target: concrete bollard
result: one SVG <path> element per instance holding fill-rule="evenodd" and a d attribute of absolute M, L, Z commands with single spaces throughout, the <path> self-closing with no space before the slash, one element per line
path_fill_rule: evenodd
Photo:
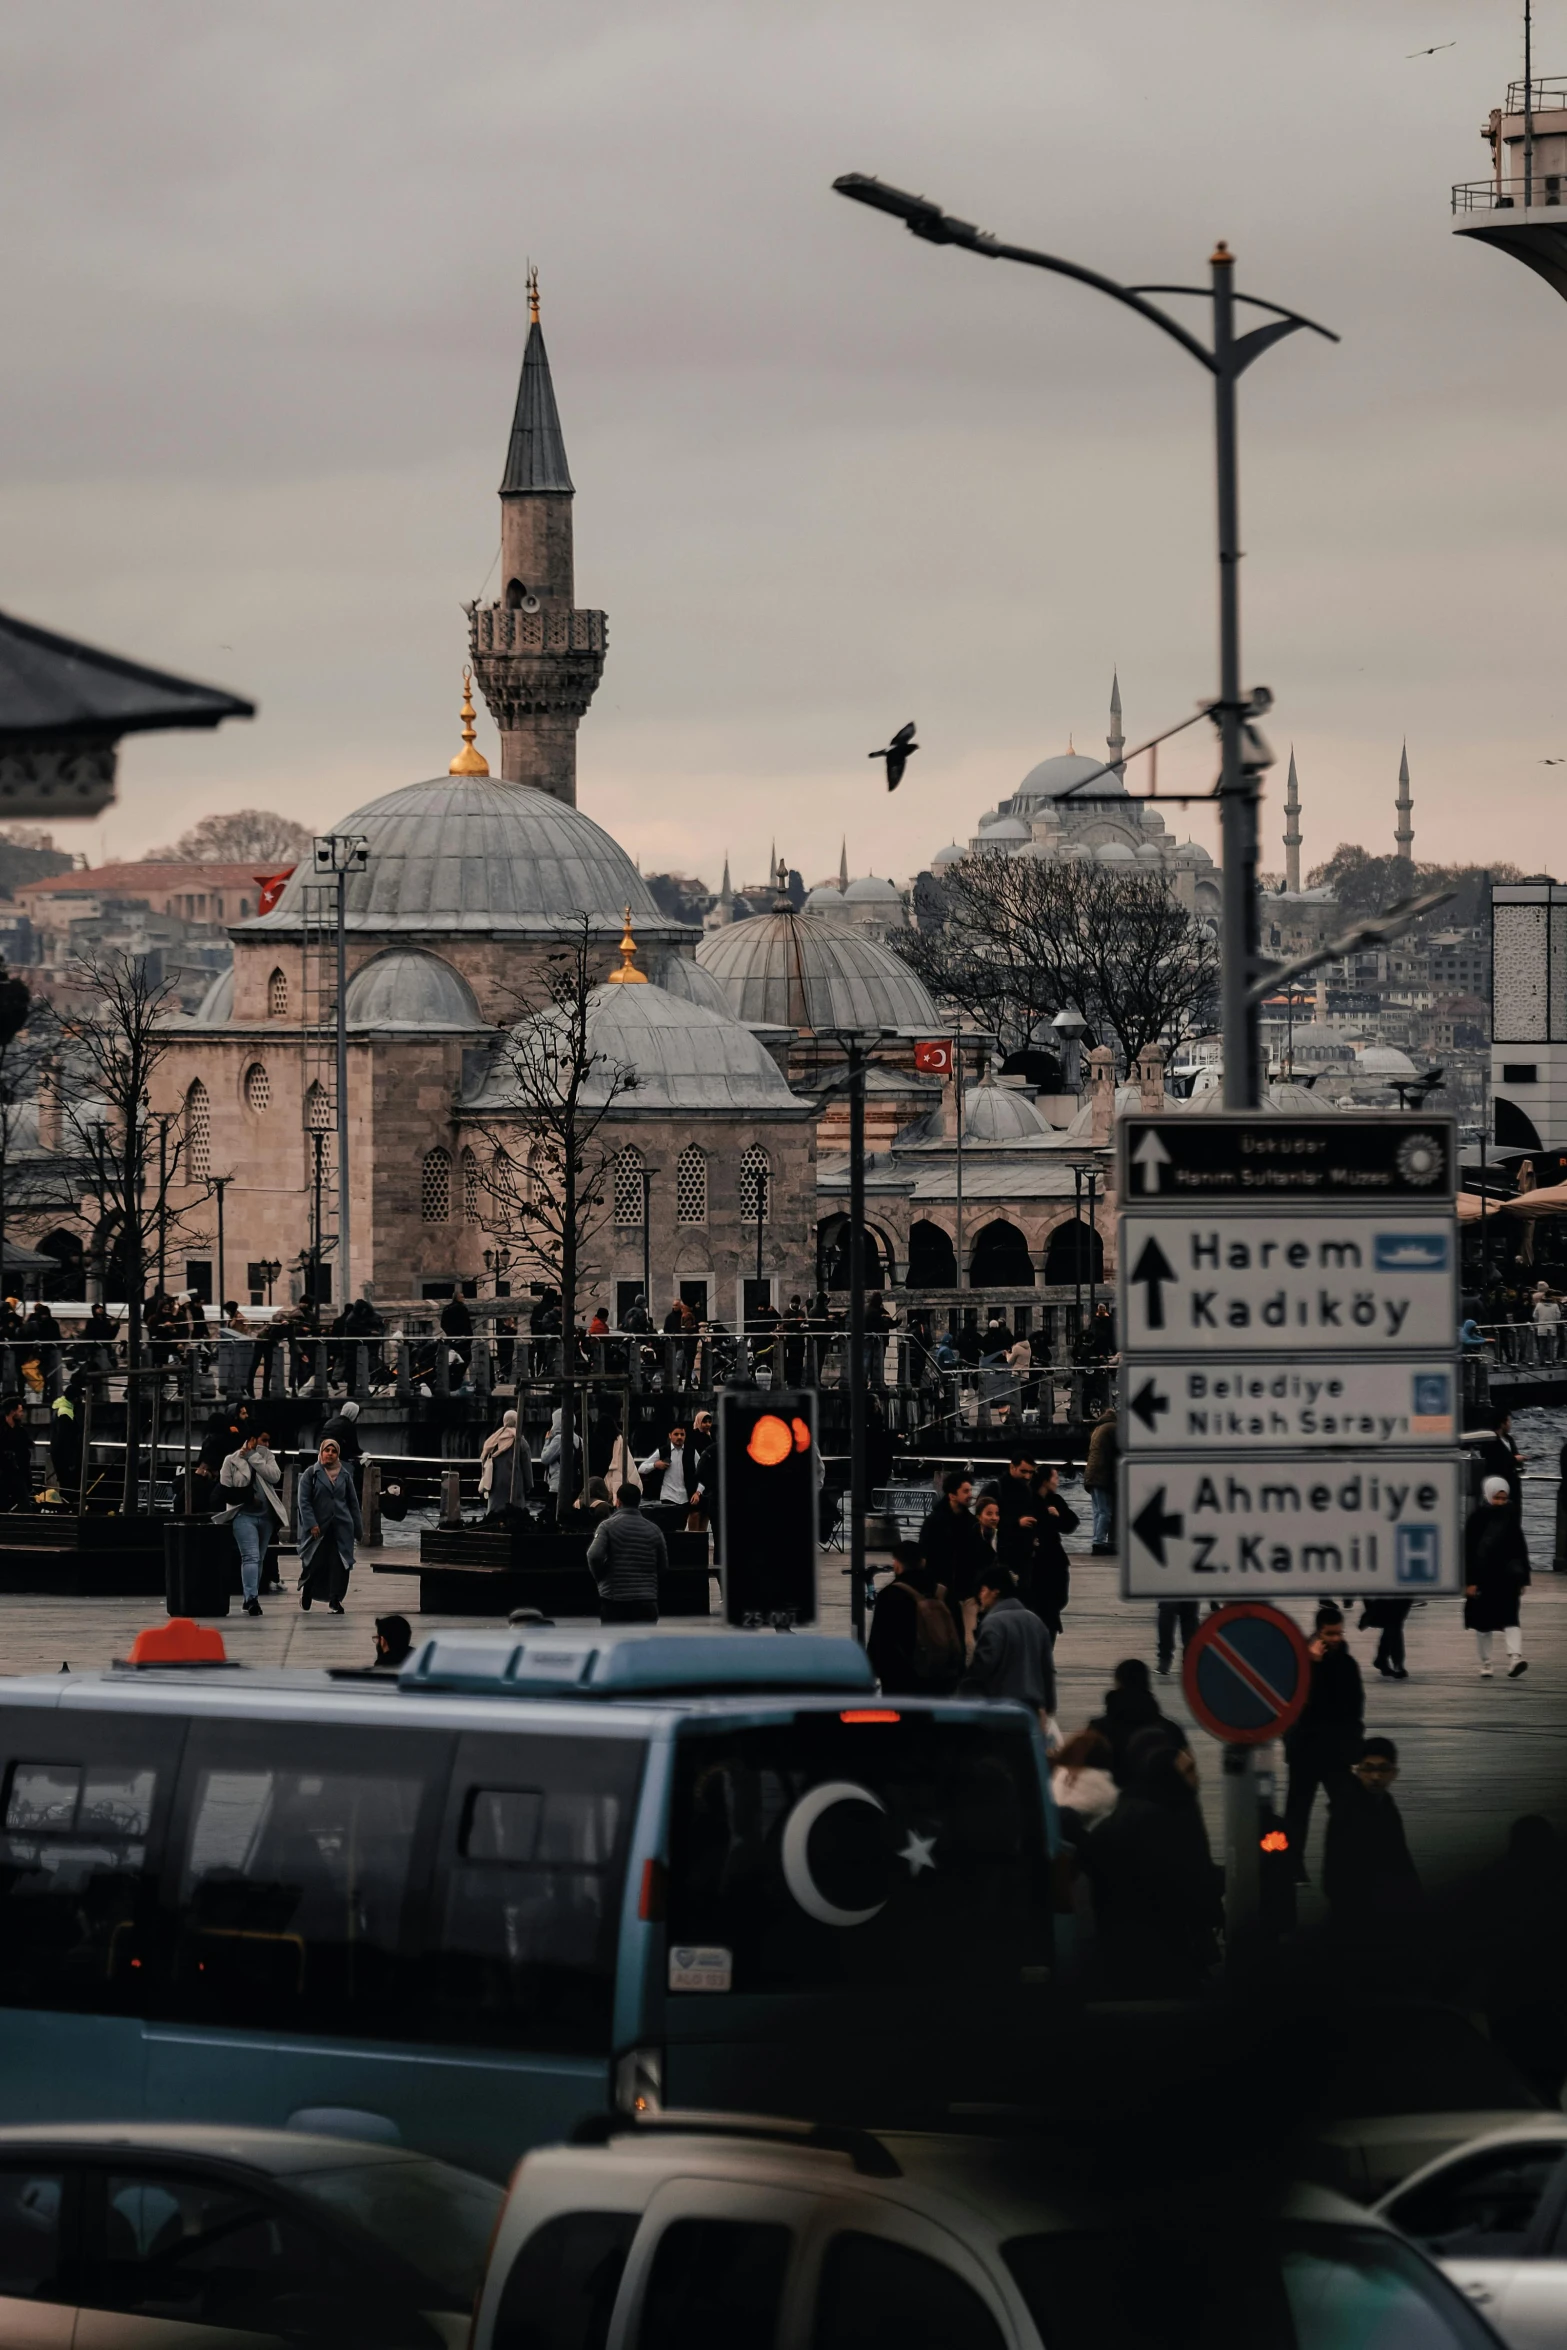
<path fill-rule="evenodd" d="M 441 1473 L 441 1509 L 439 1523 L 442 1529 L 459 1528 L 462 1522 L 461 1475 L 458 1469 L 448 1469 Z"/>
<path fill-rule="evenodd" d="M 379 1546 L 383 1540 L 380 1501 L 381 1469 L 374 1460 L 365 1462 L 362 1473 L 361 1514 L 364 1527 L 364 1538 L 367 1545 Z"/>

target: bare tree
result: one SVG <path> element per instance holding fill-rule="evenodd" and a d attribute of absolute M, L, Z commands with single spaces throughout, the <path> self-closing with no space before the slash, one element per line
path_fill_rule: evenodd
<path fill-rule="evenodd" d="M 891 934 L 890 943 L 937 997 L 949 1000 L 1012 1049 L 1025 1045 L 1036 1022 L 1069 1008 L 1079 1011 L 1098 1041 L 1115 1041 L 1129 1065 L 1146 1046 L 1161 1039 L 1176 1042 L 1212 1024 L 1219 952 L 1211 930 L 1187 911 L 1164 873 L 1119 871 L 1090 860 L 1054 860 L 981 853 L 946 868 L 938 885 L 943 920 Z"/>
<path fill-rule="evenodd" d="M 614 1108 L 639 1082 L 636 1070 L 595 1048 L 591 1032 L 597 956 L 585 915 L 572 946 L 548 957 L 539 988 L 518 992 L 514 1022 L 498 1037 L 486 1092 L 492 1115 L 479 1127 L 489 1151 L 486 1224 L 504 1242 L 527 1249 L 557 1289 L 561 1300 L 563 1365 L 568 1374 L 580 1368 L 575 1338 L 578 1285 L 589 1247 L 610 1212 L 609 1183 L 613 1153 L 602 1131 Z M 575 1493 L 575 1393 L 568 1383 L 563 1393 L 560 1503 L 564 1508 Z"/>
<path fill-rule="evenodd" d="M 124 1285 L 127 1368 L 133 1375 L 127 1394 L 127 1434 L 122 1508 L 135 1511 L 139 1492 L 140 1446 L 137 1373 L 143 1368 L 146 1271 L 150 1244 L 173 1233 L 186 1240 L 200 1239 L 188 1211 L 172 1206 L 170 1194 L 185 1182 L 186 1138 L 182 1119 L 158 1120 L 150 1107 L 150 1080 L 176 1039 L 165 1022 L 178 1001 L 172 984 L 151 979 L 145 958 L 119 953 L 79 957 L 76 975 L 96 999 L 96 1010 L 63 1023 L 60 1037 L 61 1165 L 72 1196 L 68 1209 L 84 1226 L 103 1270 L 114 1264 Z"/>
<path fill-rule="evenodd" d="M 280 815 L 257 808 L 203 817 L 172 846 L 147 851 L 145 862 L 218 862 L 261 865 L 297 861 L 310 849 L 313 836 L 304 825 Z"/>

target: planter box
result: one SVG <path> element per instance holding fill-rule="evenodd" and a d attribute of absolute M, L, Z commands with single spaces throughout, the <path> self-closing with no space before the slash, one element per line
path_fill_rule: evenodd
<path fill-rule="evenodd" d="M 172 1520 L 165 1524 L 165 1606 L 169 1616 L 222 1617 L 229 1613 L 231 1588 L 238 1588 L 237 1547 L 230 1526 L 205 1517 Z"/>
<path fill-rule="evenodd" d="M 445 1533 L 429 1530 L 421 1537 L 420 1613 L 482 1616 L 501 1621 L 515 1608 L 530 1606 L 553 1618 L 597 1618 L 599 1606 L 597 1586 L 586 1564 L 589 1535 L 511 1535 L 475 1529 Z M 707 1618 L 712 1610 L 707 1536 L 681 1533 L 666 1537 L 670 1563 L 661 1588 L 661 1614 L 667 1618 Z M 375 1573 L 407 1573 L 407 1569 L 385 1561 L 374 1568 Z M 458 1552 L 457 1557 L 432 1555 L 438 1545 Z"/>
<path fill-rule="evenodd" d="M 159 1600 L 165 1595 L 164 1532 L 169 1521 L 164 1517 L 88 1518 L 18 1514 L 0 1515 L 0 1594 L 69 1597 L 142 1597 Z"/>

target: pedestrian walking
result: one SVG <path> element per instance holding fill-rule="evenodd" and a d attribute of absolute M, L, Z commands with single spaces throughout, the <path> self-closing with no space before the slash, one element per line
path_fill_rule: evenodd
<path fill-rule="evenodd" d="M 1421 1888 L 1392 1789 L 1398 1775 L 1397 1748 L 1389 1738 L 1374 1736 L 1362 1740 L 1360 1754 L 1351 1771 L 1331 1795 L 1322 1862 L 1322 1887 L 1335 1928 L 1361 1931 L 1408 1924 L 1420 1906 Z"/>
<path fill-rule="evenodd" d="M 1379 1595 L 1362 1603 L 1361 1629 L 1377 1629 L 1380 1635 L 1373 1662 L 1374 1668 L 1381 1676 L 1403 1680 L 1408 1677 L 1405 1661 L 1405 1628 L 1413 1600 L 1390 1595 Z"/>
<path fill-rule="evenodd" d="M 1133 1738 L 1146 1729 L 1157 1729 L 1169 1745 L 1185 1745 L 1187 1732 L 1163 1713 L 1151 1688 L 1148 1667 L 1140 1658 L 1125 1659 L 1114 1668 L 1112 1688 L 1106 1692 L 1103 1714 L 1093 1719 L 1088 1727 L 1106 1740 L 1111 1749 L 1111 1772 L 1118 1784 L 1125 1785 L 1126 1760 Z"/>
<path fill-rule="evenodd" d="M 259 1596 L 263 1566 L 277 1526 L 286 1526 L 286 1513 L 282 1498 L 282 1469 L 271 1449 L 268 1432 L 261 1429 L 246 1435 L 242 1444 L 222 1461 L 217 1484 L 226 1503 L 220 1521 L 231 1525 L 240 1559 L 243 1611 L 252 1617 L 262 1616 Z"/>
<path fill-rule="evenodd" d="M 1093 1521 L 1092 1551 L 1096 1555 L 1113 1555 L 1115 1548 L 1115 1510 L 1119 1447 L 1117 1414 L 1107 1408 L 1101 1413 L 1091 1432 L 1083 1481 L 1092 1501 Z"/>
<path fill-rule="evenodd" d="M 1314 1636 L 1309 1644 L 1311 1679 L 1305 1708 L 1283 1741 L 1289 1776 L 1283 1823 L 1297 1881 L 1306 1881 L 1304 1854 L 1317 1788 L 1325 1788 L 1330 1800 L 1349 1774 L 1362 1749 L 1364 1734 L 1364 1692 L 1358 1664 L 1346 1645 L 1344 1616 L 1336 1606 L 1324 1603 L 1316 1612 Z"/>
<path fill-rule="evenodd" d="M 0 1511 L 31 1510 L 34 1502 L 34 1481 L 32 1461 L 32 1439 L 26 1423 L 26 1407 L 21 1396 L 9 1396 L 0 1407 Z"/>
<path fill-rule="evenodd" d="M 1038 1469 L 1033 1449 L 1017 1444 L 1012 1449 L 1006 1476 L 988 1482 L 980 1489 L 979 1502 L 993 1500 L 999 1505 L 1001 1528 L 998 1552 L 1019 1578 L 1031 1560 L 1038 1527 L 1038 1508 L 1034 1485 Z"/>
<path fill-rule="evenodd" d="M 1198 1627 L 1200 1616 L 1200 1603 L 1196 1601 L 1158 1602 L 1156 1613 L 1156 1657 L 1158 1674 L 1167 1677 L 1172 1668 L 1177 1632 L 1183 1655 Z"/>
<path fill-rule="evenodd" d="M 944 1593 L 914 1543 L 901 1543 L 894 1548 L 894 1580 L 878 1593 L 867 1633 L 867 1654 L 884 1695 L 950 1696 L 956 1691 L 963 1669 L 962 1644 Z"/>
<path fill-rule="evenodd" d="M 1056 1689 L 1049 1635 L 1037 1616 L 1024 1606 L 1009 1571 L 992 1559 L 979 1568 L 977 1578 L 978 1623 L 971 1661 L 959 1685 L 959 1696 L 1018 1702 L 1034 1711 L 1047 1738 L 1054 1736 Z"/>
<path fill-rule="evenodd" d="M 1065 1612 L 1070 1596 L 1070 1565 L 1063 1538 L 1077 1529 L 1080 1520 L 1059 1491 L 1059 1473 L 1055 1464 L 1047 1464 L 1036 1473 L 1033 1490 L 1035 1521 L 1032 1557 L 1025 1562 L 1019 1583 L 1025 1601 L 1040 1617 L 1055 1643 L 1062 1636 Z"/>
<path fill-rule="evenodd" d="M 659 1582 L 668 1565 L 667 1545 L 662 1530 L 641 1512 L 641 1490 L 630 1483 L 620 1486 L 615 1507 L 601 1518 L 588 1549 L 587 1563 L 598 1585 L 601 1623 L 657 1623 L 659 1616 Z"/>
<path fill-rule="evenodd" d="M 559 1519 L 563 1444 L 562 1433 L 563 1407 L 556 1407 L 552 1412 L 545 1444 L 539 1457 L 539 1464 L 544 1473 L 552 1506 L 550 1514 Z M 575 1468 L 580 1471 L 582 1451 L 581 1433 L 573 1432 L 573 1453 Z M 575 1491 L 576 1479 L 575 1473 L 570 1481 Z"/>
<path fill-rule="evenodd" d="M 526 1507 L 532 1490 L 531 1455 L 525 1439 L 520 1434 L 516 1409 L 505 1410 L 500 1428 L 491 1433 L 481 1445 L 479 1491 L 486 1504 L 487 1521 L 501 1521 L 513 1507 Z"/>
<path fill-rule="evenodd" d="M 1127 1749 L 1122 1797 L 1079 1850 L 1092 1892 L 1096 1930 L 1096 1965 L 1107 1995 L 1124 1998 L 1188 1996 L 1200 1989 L 1215 1960 L 1221 1915 L 1220 1874 L 1213 1861 L 1199 1804 L 1196 1764 L 1188 1748 L 1171 1746 L 1155 1727 L 1140 1732 Z"/>
<path fill-rule="evenodd" d="M 86 1388 L 85 1378 L 79 1372 L 73 1374 L 51 1406 L 49 1443 L 55 1492 L 59 1499 L 71 1504 L 80 1491 L 82 1464 L 82 1409 Z"/>
<path fill-rule="evenodd" d="M 1532 1312 L 1532 1319 L 1536 1337 L 1537 1360 L 1543 1364 L 1553 1364 L 1557 1361 L 1562 1320 L 1562 1308 L 1542 1281 L 1536 1288 Z"/>
<path fill-rule="evenodd" d="M 1482 1477 L 1499 1476 L 1507 1482 L 1509 1507 L 1521 1526 L 1521 1489 L 1524 1458 L 1512 1437 L 1510 1412 L 1497 1414 L 1493 1432 L 1475 1447 L 1475 1458 Z"/>
<path fill-rule="evenodd" d="M 936 1582 L 942 1585 L 962 1638 L 966 1655 L 978 1615 L 978 1572 L 989 1556 L 971 1508 L 973 1485 L 968 1471 L 953 1468 L 942 1479 L 942 1497 L 924 1520 L 919 1539 L 920 1553 Z"/>
<path fill-rule="evenodd" d="M 1113 1754 L 1108 1740 L 1092 1729 L 1083 1729 L 1068 1737 L 1056 1750 L 1050 1785 L 1065 1840 L 1076 1848 L 1114 1811 L 1121 1796 L 1111 1769 Z"/>
<path fill-rule="evenodd" d="M 1518 1679 L 1528 1668 L 1523 1653 L 1520 1613 L 1521 1595 L 1531 1578 L 1527 1544 L 1513 1509 L 1507 1479 L 1497 1474 L 1484 1479 L 1481 1502 L 1470 1515 L 1465 1528 L 1465 1585 L 1464 1624 L 1475 1632 L 1481 1678 L 1491 1678 L 1494 1633 L 1502 1631 L 1508 1660 L 1507 1678 Z"/>
<path fill-rule="evenodd" d="M 355 1541 L 363 1539 L 363 1524 L 352 1476 L 342 1461 L 335 1440 L 323 1439 L 317 1457 L 300 1478 L 297 1490 L 297 1517 L 302 1571 L 301 1608 L 308 1613 L 315 1598 L 325 1597 L 333 1614 L 344 1614 L 342 1602 L 353 1566 Z"/>

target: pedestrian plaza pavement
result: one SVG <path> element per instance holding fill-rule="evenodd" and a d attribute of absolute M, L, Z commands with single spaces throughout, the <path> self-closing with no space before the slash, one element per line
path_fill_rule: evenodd
<path fill-rule="evenodd" d="M 1351 1644 L 1366 1683 L 1366 1728 L 1397 1741 L 1401 1774 L 1396 1791 L 1417 1866 L 1431 1887 L 1497 1857 L 1513 1818 L 1542 1811 L 1567 1835 L 1567 1577 L 1550 1574 L 1543 1507 L 1527 1509 L 1536 1574 L 1521 1611 L 1529 1672 L 1517 1682 L 1506 1681 L 1499 1640 L 1496 1679 L 1480 1681 L 1473 1635 L 1463 1629 L 1459 1597 L 1417 1602 L 1408 1623 L 1408 1681 L 1385 1682 L 1370 1668 L 1377 1635 L 1351 1628 Z M 487 1619 L 420 1616 L 416 1573 L 370 1573 L 377 1558 L 399 1566 L 411 1557 L 407 1547 L 360 1553 L 341 1618 L 319 1606 L 304 1614 L 292 1587 L 265 1600 L 260 1622 L 235 1611 L 220 1623 L 231 1659 L 270 1666 L 369 1665 L 375 1616 L 402 1611 L 417 1635 L 447 1622 L 478 1629 Z M 1114 1664 L 1129 1655 L 1155 1665 L 1154 1607 L 1120 1599 L 1117 1563 L 1072 1548 L 1072 1593 L 1057 1654 L 1058 1719 L 1068 1732 L 1099 1713 Z M 89 1670 L 125 1656 L 137 1630 L 163 1616 L 157 1601 L 0 1595 L 0 1674 Z M 828 1552 L 820 1559 L 823 1630 L 847 1634 L 850 1628 L 849 1586 L 843 1553 Z M 1191 1727 L 1211 1837 L 1219 1847 L 1219 1747 L 1204 1731 Z M 1163 1710 L 1190 1726 L 1177 1662 L 1169 1677 L 1154 1682 Z M 1319 1799 L 1307 1851 L 1307 1869 L 1315 1876 L 1326 1809 Z M 1315 1895 L 1303 1896 L 1302 1921 L 1315 1915 Z"/>

